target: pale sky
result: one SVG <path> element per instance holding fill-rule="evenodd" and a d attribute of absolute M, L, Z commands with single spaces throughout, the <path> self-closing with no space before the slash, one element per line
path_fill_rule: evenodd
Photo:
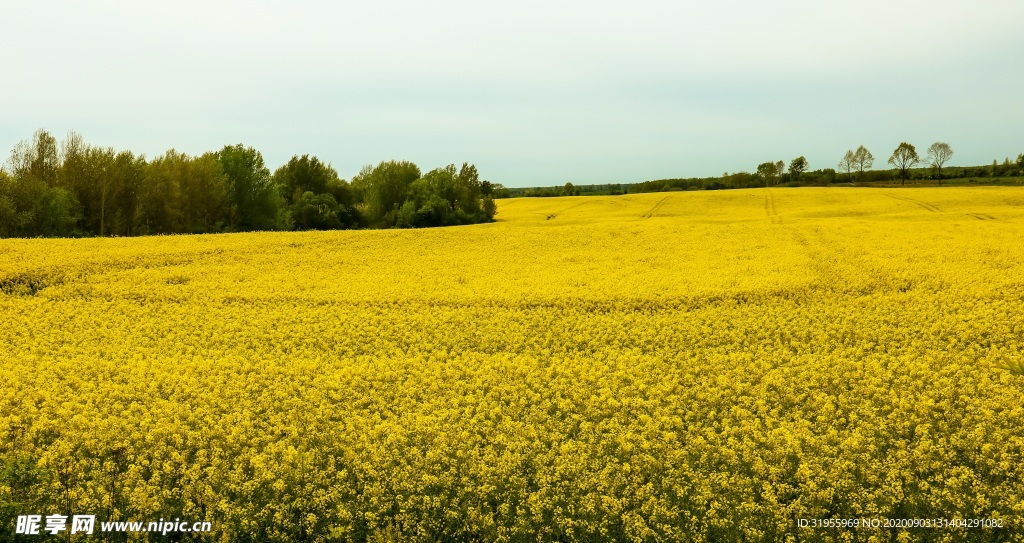
<path fill-rule="evenodd" d="M 43 127 L 60 139 L 71 129 L 83 134 L 86 142 L 155 156 L 171 148 L 194 155 L 239 142 L 260 150 L 272 170 L 296 154 L 315 154 L 349 179 L 364 165 L 391 159 L 415 161 L 424 171 L 450 163 L 475 162 L 483 178 L 511 186 L 629 182 L 753 170 L 762 162 L 806 156 L 812 169 L 835 167 L 845 151 L 863 144 L 873 152 L 878 169 L 902 140 L 915 144 L 921 154 L 933 141 L 947 141 L 956 151 L 950 165 L 976 165 L 1024 152 L 1024 2 L 1013 0 L 864 0 L 856 2 L 719 0 L 714 2 L 635 0 L 630 2 L 526 0 L 496 4 L 469 0 L 345 2 L 317 1 L 31 1 L 0 1 L 0 154 Z"/>

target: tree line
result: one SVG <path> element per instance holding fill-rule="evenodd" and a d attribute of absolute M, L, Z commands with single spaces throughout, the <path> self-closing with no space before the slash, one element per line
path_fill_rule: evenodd
<path fill-rule="evenodd" d="M 725 173 L 716 177 L 662 179 L 629 184 L 601 185 L 574 185 L 567 183 L 566 187 L 537 187 L 525 189 L 512 189 L 511 196 L 543 197 L 579 194 L 587 195 L 637 193 L 685 190 L 710 190 L 752 188 L 771 186 L 826 186 L 838 183 L 885 183 L 924 180 L 936 181 L 941 185 L 943 180 L 972 178 L 991 179 L 1024 176 L 1024 153 L 1018 155 L 1016 162 L 1006 157 L 1002 163 L 995 161 L 989 166 L 950 167 L 946 165 L 953 155 L 953 148 L 945 142 L 936 142 L 928 148 L 923 158 L 912 144 L 903 141 L 893 152 L 888 161 L 891 170 L 873 170 L 875 156 L 862 145 L 855 150 L 848 150 L 836 168 L 810 170 L 808 160 L 802 156 L 792 159 L 787 166 L 785 160 L 769 161 L 759 164 L 754 172 Z"/>
<path fill-rule="evenodd" d="M 350 182 L 340 178 L 336 170 L 313 155 L 293 156 L 287 163 L 271 173 L 259 151 L 241 144 L 226 146 L 219 151 L 193 156 L 171 150 L 150 160 L 130 152 L 85 144 L 81 135 L 72 131 L 61 143 L 45 130 L 38 130 L 31 139 L 17 144 L 0 173 L 0 237 L 71 236 L 122 236 L 274 230 L 293 230 L 448 226 L 492 221 L 496 211 L 491 191 L 503 188 L 481 180 L 475 166 L 466 162 L 459 169 L 453 164 L 422 174 L 418 166 L 408 161 L 388 161 L 366 166 Z"/>

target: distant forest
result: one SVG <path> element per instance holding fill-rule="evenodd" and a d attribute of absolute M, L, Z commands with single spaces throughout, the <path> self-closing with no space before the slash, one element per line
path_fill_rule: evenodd
<path fill-rule="evenodd" d="M 17 145 L 0 174 L 0 237 L 73 236 L 112 236 L 249 231 L 448 226 L 492 221 L 496 210 L 490 182 L 480 180 L 476 166 L 466 163 L 458 168 L 453 164 L 422 174 L 418 166 L 408 161 L 390 161 L 363 168 L 350 182 L 340 178 L 332 166 L 308 155 L 296 156 L 272 173 L 258 150 L 238 144 L 194 157 L 172 150 L 150 160 L 127 151 L 89 145 L 74 131 L 61 143 L 44 130 L 39 130 L 32 138 Z"/>
<path fill-rule="evenodd" d="M 737 189 L 771 186 L 786 186 L 790 187 L 844 185 L 872 186 L 913 183 L 926 183 L 935 185 L 973 183 L 992 184 L 1024 184 L 1024 152 L 1013 161 L 1008 156 L 1000 163 L 997 159 L 987 166 L 950 167 L 945 165 L 954 153 L 948 144 L 938 142 L 930 146 L 922 158 L 913 145 L 903 142 L 894 150 L 888 161 L 891 169 L 873 171 L 874 159 L 872 153 L 862 146 L 846 152 L 836 168 L 809 170 L 807 160 L 802 156 L 794 159 L 787 165 L 783 160 L 760 163 L 754 172 L 723 173 L 720 177 L 662 179 L 636 183 L 576 185 L 570 182 L 562 186 L 557 186 L 501 189 L 495 192 L 495 197 L 548 197 L 572 195 L 614 195 L 618 194 L 673 191 Z"/>

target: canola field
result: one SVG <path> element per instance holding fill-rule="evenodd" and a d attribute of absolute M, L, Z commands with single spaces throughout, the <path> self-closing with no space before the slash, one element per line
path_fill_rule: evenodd
<path fill-rule="evenodd" d="M 711 542 L 727 541 L 1024 541 L 1024 376 L 1018 374 L 1024 349 L 1024 190 L 991 187 L 927 189 L 802 188 L 501 200 L 496 223 L 444 229 L 237 234 L 120 239 L 0 240 L 0 539 L 12 538 L 16 515 L 91 513 L 101 520 L 183 519 L 212 522 L 211 533 L 177 536 L 207 541 Z M 997 519 L 1003 528 L 800 528 L 800 519 Z"/>

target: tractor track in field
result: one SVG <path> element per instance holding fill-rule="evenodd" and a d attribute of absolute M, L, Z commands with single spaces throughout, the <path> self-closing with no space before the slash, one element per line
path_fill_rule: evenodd
<path fill-rule="evenodd" d="M 640 219 L 645 220 L 653 217 L 656 212 L 662 207 L 669 198 L 669 196 L 664 196 L 650 209 L 645 213 L 641 215 Z"/>
<path fill-rule="evenodd" d="M 569 206 L 558 211 L 550 214 L 546 214 L 546 220 L 552 220 L 558 217 L 561 213 L 589 203 L 591 202 L 583 201 Z"/>
<path fill-rule="evenodd" d="M 769 218 L 772 224 L 781 224 L 782 220 L 777 211 L 776 204 L 773 192 L 772 192 L 766 188 L 764 205 L 766 214 Z"/>
<path fill-rule="evenodd" d="M 936 206 L 932 204 L 904 196 L 898 196 L 890 194 L 887 194 L 888 197 L 898 200 L 915 204 L 919 207 L 933 213 L 938 213 L 942 211 L 941 209 Z"/>

